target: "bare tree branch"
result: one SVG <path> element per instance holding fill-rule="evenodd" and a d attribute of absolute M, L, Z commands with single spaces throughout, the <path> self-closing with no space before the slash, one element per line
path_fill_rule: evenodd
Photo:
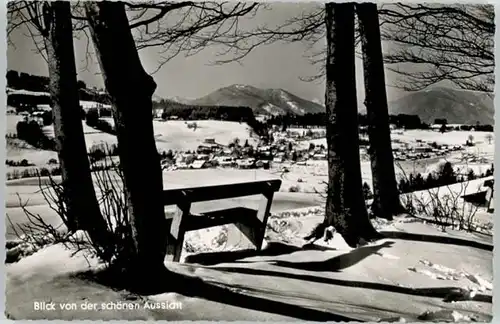
<path fill-rule="evenodd" d="M 437 5 L 431 4 L 408 4 L 397 3 L 378 6 L 383 43 L 385 50 L 384 60 L 389 69 L 401 77 L 394 86 L 407 90 L 420 90 L 436 83 L 447 80 L 464 89 L 489 92 L 493 92 L 494 78 L 494 9 L 492 5 L 470 4 Z M 324 17 L 324 5 L 318 5 L 274 28 L 262 27 L 229 37 L 221 38 L 211 41 L 227 45 L 226 50 L 219 53 L 221 58 L 215 62 L 220 64 L 242 59 L 257 47 L 278 41 L 307 43 L 310 49 L 306 55 L 312 64 L 318 67 L 318 73 L 302 80 L 309 81 L 323 80 L 326 48 L 317 46 L 325 38 Z"/>
<path fill-rule="evenodd" d="M 430 85 L 446 80 L 451 81 L 461 88 L 471 90 L 493 92 L 494 82 L 494 9 L 492 5 L 458 4 L 442 6 L 426 4 L 398 4 L 385 5 L 380 11 L 385 23 L 383 31 L 383 38 L 394 45 L 385 56 L 386 64 L 392 65 L 389 69 L 400 75 L 399 86 L 406 90 L 420 90 Z"/>

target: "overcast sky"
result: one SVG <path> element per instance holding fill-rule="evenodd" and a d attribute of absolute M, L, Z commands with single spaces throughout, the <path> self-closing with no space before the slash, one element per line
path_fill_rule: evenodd
<path fill-rule="evenodd" d="M 208 48 L 196 56 L 186 57 L 180 55 L 170 61 L 153 75 L 157 85 L 156 95 L 165 98 L 179 97 L 186 98 L 196 98 L 206 95 L 219 88 L 235 84 L 246 84 L 262 88 L 282 88 L 308 100 L 323 101 L 324 95 L 324 83 L 320 82 L 313 83 L 302 81 L 298 78 L 314 75 L 317 70 L 307 59 L 307 45 L 299 43 L 290 44 L 277 43 L 257 48 L 240 63 L 231 63 L 219 66 L 215 66 L 208 64 L 215 59 L 216 48 Z M 27 35 L 27 31 L 24 27 L 10 36 L 15 47 L 9 45 L 7 54 L 8 68 L 27 73 L 41 75 L 48 75 L 47 66 L 41 55 L 35 53 L 35 47 L 32 39 Z M 99 74 L 99 68 L 95 57 L 90 63 L 84 59 L 87 51 L 87 38 L 75 39 L 75 47 L 79 72 L 78 77 L 89 85 L 103 87 L 102 78 Z M 270 11 L 257 15 L 250 23 L 258 24 L 283 20 L 303 12 L 305 4 L 282 3 Z M 158 49 L 147 49 L 140 52 L 140 57 L 145 68 L 149 73 L 157 69 L 159 57 Z M 357 71 L 358 101 L 362 102 L 364 98 L 361 61 L 357 60 Z M 388 95 L 390 100 L 399 97 L 402 93 L 392 88 L 388 88 Z M 386 72 L 386 80 L 391 83 L 390 74 Z M 91 45 L 90 51 L 94 52 Z"/>

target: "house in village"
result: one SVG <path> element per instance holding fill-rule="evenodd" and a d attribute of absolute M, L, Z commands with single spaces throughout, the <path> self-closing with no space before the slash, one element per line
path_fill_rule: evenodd
<path fill-rule="evenodd" d="M 219 153 L 224 147 L 223 145 L 216 143 L 214 138 L 206 138 L 202 144 L 198 146 L 196 152 L 199 154 L 210 154 Z"/>
<path fill-rule="evenodd" d="M 86 113 L 88 113 L 88 111 L 92 109 L 96 109 L 98 114 L 98 117 L 107 117 L 112 116 L 111 109 L 111 105 L 96 102 L 92 101 L 85 101 L 81 100 L 80 102 L 80 106 L 82 110 Z"/>
<path fill-rule="evenodd" d="M 209 162 L 206 160 L 196 160 L 188 166 L 190 167 L 188 168 L 193 169 L 200 169 L 205 168 L 209 166 Z"/>
<path fill-rule="evenodd" d="M 229 148 L 223 148 L 219 153 L 220 156 L 226 157 L 230 157 L 233 153 L 233 151 Z"/>
<path fill-rule="evenodd" d="M 50 93 L 46 92 L 31 91 L 25 90 L 19 90 L 8 88 L 6 89 L 7 95 L 7 105 L 14 107 L 26 109 L 34 109 L 37 105 L 42 104 L 47 104 L 47 105 L 51 103 Z"/>
<path fill-rule="evenodd" d="M 315 153 L 314 155 L 313 153 L 312 159 L 315 160 L 326 160 L 327 158 L 327 154 L 323 153 Z"/>
<path fill-rule="evenodd" d="M 283 152 L 279 152 L 276 154 L 275 155 L 273 159 L 273 162 L 277 163 L 281 163 L 285 161 L 286 159 L 285 154 Z"/>
<path fill-rule="evenodd" d="M 199 145 L 196 150 L 196 153 L 199 154 L 209 154 L 213 153 L 213 150 L 211 146 L 205 145 Z"/>
<path fill-rule="evenodd" d="M 164 109 L 162 108 L 154 108 L 153 111 L 153 118 L 157 119 L 161 119 L 164 112 Z"/>
<path fill-rule="evenodd" d="M 204 143 L 209 144 L 216 144 L 215 139 L 213 138 L 205 138 L 204 141 Z"/>
<path fill-rule="evenodd" d="M 52 111 L 52 109 L 51 105 L 47 104 L 40 104 L 36 106 L 36 110 L 39 111 L 43 112 L 48 111 Z"/>
<path fill-rule="evenodd" d="M 255 159 L 240 159 L 236 160 L 237 167 L 240 169 L 249 169 L 254 168 L 256 163 Z"/>
<path fill-rule="evenodd" d="M 233 167 L 237 165 L 234 158 L 233 158 L 229 156 L 218 156 L 214 158 L 214 159 L 217 165 L 221 167 Z"/>

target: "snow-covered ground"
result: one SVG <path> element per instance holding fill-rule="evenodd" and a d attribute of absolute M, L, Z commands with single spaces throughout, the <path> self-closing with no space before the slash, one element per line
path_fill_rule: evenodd
<path fill-rule="evenodd" d="M 396 142 L 404 142 L 414 146 L 422 142 L 435 142 L 439 145 L 461 145 L 465 144 L 469 136 L 473 136 L 473 140 L 476 145 L 485 146 L 494 146 L 494 138 L 490 145 L 486 136 L 494 134 L 490 132 L 472 131 L 452 131 L 442 134 L 442 133 L 430 130 L 408 130 L 402 131 L 398 130 L 391 133 L 391 139 Z M 326 141 L 325 137 L 320 139 L 315 139 L 307 141 L 303 141 L 300 143 L 308 147 L 310 142 L 316 145 L 326 145 Z M 321 131 L 321 129 L 317 129 L 316 131 Z"/>
<path fill-rule="evenodd" d="M 294 320 L 375 320 L 402 317 L 409 323 L 428 310 L 427 320 L 447 321 L 466 316 L 479 321 L 490 321 L 492 317 L 491 291 L 493 271 L 491 249 L 466 246 L 472 241 L 492 245 L 491 236 L 449 230 L 445 232 L 429 224 L 399 216 L 394 222 L 374 221 L 376 228 L 388 235 L 387 239 L 356 249 L 349 248 L 337 233 L 329 243 L 319 241 L 313 245 L 306 245 L 302 238 L 323 218 L 323 200 L 315 191 L 322 191 L 327 177 L 326 161 L 311 161 L 306 165 L 277 164 L 270 170 L 211 169 L 167 171 L 163 173 L 164 188 L 172 188 L 279 178 L 283 181 L 280 192 L 275 195 L 267 231 L 264 252 L 234 252 L 249 247 L 249 243 L 234 226 L 224 226 L 188 233 L 182 259 L 188 263 L 166 264 L 171 271 L 203 280 L 199 287 L 186 287 L 186 293 L 164 293 L 152 296 L 132 296 L 124 291 L 117 291 L 74 274 L 99 268 L 95 260 L 86 260 L 83 253 L 72 254 L 60 245 L 49 246 L 15 263 L 7 265 L 6 314 L 17 319 L 124 319 L 289 321 Z M 189 129 L 183 121 L 153 121 L 159 150 L 194 149 L 207 137 L 225 145 L 236 137 L 243 142 L 250 134 L 247 124 L 210 121 L 197 121 L 197 130 Z M 6 213 L 16 225 L 28 222 L 18 202 L 26 203 L 31 212 L 42 215 L 47 223 L 57 226 L 61 221 L 48 206 L 39 191 L 38 178 L 7 181 Z M 258 197 L 244 198 L 195 204 L 192 212 L 204 211 L 239 205 L 254 207 L 259 203 Z M 51 156 L 32 148 L 9 147 L 8 158 L 14 156 L 45 165 Z M 400 163 L 407 172 L 430 172 L 442 161 L 436 159 Z M 494 144 L 480 143 L 480 135 L 474 133 L 477 143 L 470 153 L 491 160 L 476 162 L 487 167 L 492 160 Z M 88 147 L 101 142 L 116 143 L 115 136 L 99 132 L 83 124 Z M 77 303 L 77 310 L 39 311 L 34 308 L 34 301 Z M 449 303 L 443 299 L 458 288 L 471 289 L 477 294 L 472 300 Z M 436 137 L 448 144 L 462 144 L 468 137 L 468 132 L 452 132 Z M 145 302 L 182 303 L 182 309 L 158 310 L 144 309 Z M 82 310 L 83 303 L 97 303 L 99 308 L 103 302 L 115 304 L 115 309 L 102 310 Z M 140 308 L 132 311 L 116 310 L 116 304 L 122 302 L 136 303 Z M 371 184 L 370 162 L 362 161 L 363 181 Z M 478 220 L 492 223 L 492 215 L 480 209 Z M 465 163 L 463 156 L 452 156 L 454 163 Z M 409 138 L 426 140 L 420 131 Z M 474 190 L 483 179 L 469 185 L 468 190 Z M 299 192 L 289 192 L 291 186 L 300 186 Z M 12 231 L 7 230 L 7 239 L 15 239 Z M 291 172 L 281 173 L 281 167 L 287 167 Z M 225 252 L 214 256 L 213 251 Z"/>
<path fill-rule="evenodd" d="M 7 114 L 9 115 L 6 115 L 6 125 L 5 123 L 6 129 L 6 134 L 15 134 L 17 133 L 17 129 L 16 127 L 18 122 L 23 120 L 23 116 L 11 114 Z"/>
<path fill-rule="evenodd" d="M 17 161 L 22 161 L 20 160 L 26 159 L 28 162 L 37 166 L 46 166 L 50 159 L 57 159 L 58 157 L 56 152 L 52 151 L 37 149 L 33 147 L 25 142 L 17 139 L 12 139 L 8 138 L 10 139 L 6 139 L 7 143 L 6 148 L 6 159 Z M 7 171 L 14 169 L 12 167 L 6 166 Z M 14 168 L 17 169 L 21 169 L 18 167 Z"/>
<path fill-rule="evenodd" d="M 494 159 L 494 154 L 495 142 L 493 137 L 490 143 L 486 136 L 494 134 L 487 132 L 478 132 L 456 131 L 449 132 L 442 134 L 434 131 L 414 130 L 409 130 L 402 132 L 392 132 L 391 137 L 394 142 L 393 147 L 403 143 L 413 146 L 417 146 L 424 142 L 437 142 L 438 145 L 463 145 L 467 141 L 469 136 L 473 136 L 475 145 L 470 147 L 466 147 L 464 151 L 452 153 L 447 156 L 415 160 L 399 161 L 395 162 L 395 168 L 397 176 L 407 176 L 411 173 L 416 174 L 420 172 L 424 178 L 428 173 L 437 171 L 442 164 L 446 162 L 451 162 L 456 170 L 463 174 L 467 174 L 469 170 L 473 170 L 476 175 L 480 175 L 490 169 Z M 306 166 L 302 165 L 293 165 L 289 163 L 285 163 L 282 165 L 275 165 L 276 173 L 282 166 L 286 166 L 290 171 L 284 175 L 285 181 L 291 186 L 299 186 L 303 192 L 313 192 L 326 180 L 327 172 L 327 161 L 308 161 Z M 364 181 L 371 185 L 371 169 L 369 161 L 362 159 L 361 164 L 362 177 Z M 326 145 L 326 138 L 299 141 L 299 146 L 305 149 L 309 147 L 310 143 L 317 145 Z M 360 154 L 364 155 L 364 150 L 360 150 Z M 302 180 L 301 183 L 297 183 L 298 178 Z"/>
<path fill-rule="evenodd" d="M 153 124 L 155 132 L 157 147 L 158 151 L 179 150 L 195 150 L 207 138 L 213 138 L 215 142 L 223 145 L 227 145 L 237 137 L 242 144 L 248 139 L 250 145 L 256 145 L 255 139 L 250 137 L 251 128 L 245 123 L 218 121 L 212 120 L 190 121 L 158 121 L 154 120 Z M 187 127 L 187 124 L 197 123 L 196 129 Z"/>
<path fill-rule="evenodd" d="M 6 206 L 6 213 L 14 224 L 23 224 L 28 222 L 21 207 L 25 204 L 30 212 L 41 214 L 47 222 L 55 226 L 61 223 L 55 211 L 48 208 L 47 204 L 40 190 L 38 178 L 25 178 L 7 181 L 5 200 Z M 276 178 L 277 176 L 264 170 L 209 169 L 200 170 L 181 170 L 163 173 L 163 184 L 165 189 L 184 187 L 209 185 Z M 305 193 L 290 193 L 284 186 L 282 192 L 275 194 L 272 210 L 274 212 L 297 208 L 320 205 L 323 201 L 318 195 Z M 198 203 L 193 205 L 193 211 L 208 211 L 242 204 L 250 208 L 255 208 L 259 202 L 259 196 L 251 196 L 247 197 Z M 10 223 L 6 219 L 7 235 L 11 239 L 14 235 Z M 172 210 L 173 206 L 167 206 L 166 212 Z M 60 181 L 60 177 L 54 177 L 55 180 Z"/>
<path fill-rule="evenodd" d="M 117 141 L 116 136 L 103 132 L 88 126 L 85 121 L 82 121 L 83 130 L 85 137 L 85 141 L 88 149 L 95 145 L 106 144 L 110 146 L 114 144 L 116 145 Z M 45 134 L 49 137 L 54 137 L 54 129 L 52 125 L 50 126 L 45 126 L 44 129 Z"/>
<path fill-rule="evenodd" d="M 256 139 L 250 137 L 251 128 L 245 123 L 210 120 L 177 121 L 173 120 L 164 121 L 155 119 L 153 123 L 155 134 L 157 148 L 159 151 L 178 150 L 195 150 L 206 138 L 210 138 L 214 139 L 216 143 L 226 145 L 237 137 L 243 143 L 247 138 L 252 146 L 256 144 Z M 107 117 L 102 119 L 114 126 L 114 119 Z M 188 124 L 192 124 L 196 122 L 197 128 L 188 128 Z"/>
<path fill-rule="evenodd" d="M 74 256 L 60 245 L 49 246 L 16 263 L 7 265 L 6 314 L 15 319 L 127 319 L 148 320 L 216 320 L 288 321 L 303 320 L 337 321 L 360 320 L 373 321 L 401 317 L 407 322 L 415 322 L 420 315 L 431 321 L 492 321 L 492 279 L 493 273 L 491 239 L 454 231 L 444 233 L 428 224 L 411 222 L 403 216 L 390 223 L 378 221 L 373 224 L 388 238 L 356 249 L 349 248 L 337 233 L 329 243 L 320 241 L 312 245 L 305 245 L 302 239 L 322 218 L 321 212 L 304 211 L 301 213 L 277 215 L 270 219 L 264 250 L 260 253 L 240 249 L 246 244 L 236 232 L 230 231 L 226 242 L 220 238 L 221 231 L 216 229 L 198 231 L 186 238 L 188 248 L 198 252 L 222 250 L 226 253 L 183 253 L 187 263 L 165 263 L 171 271 L 188 277 L 202 279 L 185 287 L 185 292 L 168 293 L 168 277 L 164 293 L 150 296 L 139 296 L 111 289 L 74 274 L 99 268 L 95 259 L 86 260 L 82 251 Z M 50 301 L 56 303 L 76 303 L 76 310 L 36 311 L 33 306 L 34 301 Z M 447 302 L 453 292 L 474 292 L 472 300 Z M 170 305 L 170 310 L 150 309 L 146 306 L 156 302 Z M 116 310 L 119 304 L 131 303 L 139 307 L 132 311 Z M 474 248 L 467 245 L 472 240 L 491 248 Z M 96 304 L 98 310 L 81 310 L 82 304 Z M 109 307 L 114 302 L 114 308 L 102 309 L 104 304 Z M 436 237 L 443 242 L 435 242 Z"/>
<path fill-rule="evenodd" d="M 157 150 L 161 151 L 176 150 L 195 150 L 205 139 L 210 138 L 215 139 L 215 142 L 226 145 L 237 137 L 243 145 L 246 139 L 252 145 L 256 145 L 256 139 L 250 136 L 251 128 L 245 123 L 205 120 L 201 121 L 163 121 L 154 120 L 153 123 L 155 133 Z M 92 146 L 102 144 L 112 145 L 117 143 L 116 136 L 105 133 L 90 127 L 86 125 L 85 121 L 82 122 L 87 147 L 90 149 Z M 16 115 L 7 115 L 7 132 L 16 133 L 16 123 L 23 118 Z M 29 155 L 33 160 L 26 158 L 29 161 L 37 165 L 45 165 L 48 159 L 35 156 Z M 20 155 L 15 153 L 15 150 L 7 150 L 7 157 L 13 159 L 18 159 Z M 45 126 L 44 131 L 48 136 L 53 137 L 54 133 L 53 126 Z M 188 128 L 187 123 L 195 123 L 197 124 L 197 128 Z M 113 126 L 114 123 L 112 118 L 103 118 Z M 30 154 L 25 149 L 22 154 Z M 35 155 L 39 154 L 41 150 L 36 150 Z"/>
<path fill-rule="evenodd" d="M 311 161 L 307 161 L 306 165 L 302 165 L 289 163 L 274 163 L 270 172 L 281 177 L 283 183 L 282 190 L 289 190 L 290 187 L 297 187 L 300 192 L 306 192 L 313 193 L 325 187 L 323 182 L 327 181 L 328 169 L 328 165 L 326 160 Z M 450 160 L 446 159 L 432 158 L 413 161 L 399 161 L 394 164 L 397 178 L 407 176 L 411 173 L 415 174 L 420 173 L 425 177 L 429 173 L 437 170 L 441 164 Z M 467 164 L 454 163 L 455 169 L 464 168 L 470 169 L 473 168 L 477 175 L 484 172 L 491 167 L 491 163 L 473 164 Z M 361 165 L 362 181 L 371 186 L 372 182 L 372 175 L 370 162 L 361 160 Z M 290 171 L 286 173 L 282 172 L 284 167 Z"/>

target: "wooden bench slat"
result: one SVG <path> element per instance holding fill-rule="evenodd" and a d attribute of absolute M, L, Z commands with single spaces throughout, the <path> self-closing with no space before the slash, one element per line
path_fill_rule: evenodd
<path fill-rule="evenodd" d="M 163 201 L 164 205 L 174 205 L 186 199 L 193 203 L 197 202 L 224 199 L 262 194 L 271 191 L 278 191 L 281 185 L 281 180 L 277 179 L 269 180 L 245 182 L 233 184 L 222 184 L 191 188 L 181 188 L 164 190 L 163 195 Z"/>
<path fill-rule="evenodd" d="M 268 180 L 198 187 L 170 189 L 164 191 L 163 205 L 176 205 L 176 210 L 171 217 L 167 216 L 170 233 L 167 249 L 167 259 L 176 262 L 180 261 L 185 232 L 229 224 L 234 224 L 260 251 L 263 241 L 266 224 L 274 194 L 281 187 L 281 180 L 277 179 L 273 180 Z M 260 205 L 258 210 L 242 207 L 238 207 L 202 213 L 194 216 L 190 211 L 192 203 L 198 202 L 243 197 L 252 195 L 263 195 Z"/>
<path fill-rule="evenodd" d="M 186 224 L 186 231 L 191 231 L 196 230 L 229 224 L 240 223 L 255 223 L 257 214 L 257 210 L 252 209 L 243 207 L 236 207 L 227 209 L 214 211 L 203 213 L 199 215 L 190 215 Z"/>

